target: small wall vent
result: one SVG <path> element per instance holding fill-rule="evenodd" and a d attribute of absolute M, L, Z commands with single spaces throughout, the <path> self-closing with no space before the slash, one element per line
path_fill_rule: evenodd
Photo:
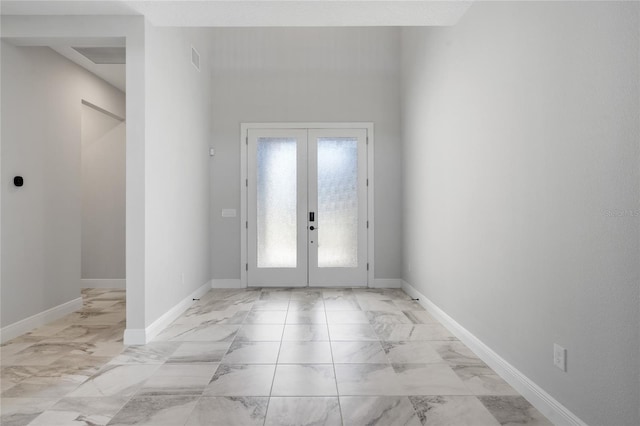
<path fill-rule="evenodd" d="M 191 52 L 191 61 L 195 68 L 199 71 L 200 71 L 200 55 L 194 47 L 192 45 Z"/>

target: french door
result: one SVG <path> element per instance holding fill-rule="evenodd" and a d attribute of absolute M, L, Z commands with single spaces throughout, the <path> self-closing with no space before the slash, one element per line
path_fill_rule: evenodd
<path fill-rule="evenodd" d="M 362 286 L 367 284 L 367 129 L 256 129 L 250 128 L 247 134 L 247 251 L 247 280 L 249 286 Z"/>

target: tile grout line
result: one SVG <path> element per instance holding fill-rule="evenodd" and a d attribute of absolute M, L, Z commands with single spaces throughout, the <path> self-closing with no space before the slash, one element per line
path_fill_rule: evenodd
<path fill-rule="evenodd" d="M 344 425 L 344 420 L 343 411 L 341 405 L 340 394 L 338 386 L 337 374 L 336 372 L 335 361 L 333 351 L 333 341 L 330 334 L 329 327 L 329 323 L 327 315 L 326 306 L 324 300 L 324 294 L 322 293 L 323 310 L 324 312 L 328 336 L 329 336 L 329 340 L 331 356 L 332 365 L 334 374 L 334 378 L 336 387 L 336 392 L 340 417 L 341 425 L 345 426 Z"/>
<path fill-rule="evenodd" d="M 286 326 L 286 321 L 289 315 L 289 309 L 291 301 L 291 294 L 289 297 L 284 323 L 280 340 L 280 345 L 278 350 L 278 354 L 276 358 L 274 373 L 272 380 L 271 386 L 268 397 L 267 403 L 267 407 L 265 411 L 265 416 L 263 422 L 263 426 L 267 424 L 266 423 L 267 417 L 269 413 L 269 409 L 272 396 L 273 388 L 275 381 L 276 374 L 278 369 L 278 363 L 282 346 L 284 334 Z M 262 288 L 261 293 L 262 295 Z"/>

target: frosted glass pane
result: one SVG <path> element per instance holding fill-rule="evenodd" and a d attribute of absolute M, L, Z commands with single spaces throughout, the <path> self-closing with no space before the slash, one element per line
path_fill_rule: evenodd
<path fill-rule="evenodd" d="M 287 138 L 259 138 L 257 145 L 257 267 L 262 268 L 295 268 L 297 264 L 297 182 L 296 139 Z"/>
<path fill-rule="evenodd" d="M 318 138 L 318 264 L 318 268 L 335 267 L 357 267 L 358 241 L 358 183 L 357 138 Z"/>

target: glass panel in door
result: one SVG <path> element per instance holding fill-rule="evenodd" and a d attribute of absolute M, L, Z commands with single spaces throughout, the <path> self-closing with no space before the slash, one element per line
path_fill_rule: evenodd
<path fill-rule="evenodd" d="M 357 267 L 358 259 L 358 153 L 357 138 L 333 137 L 335 138 L 319 137 L 317 141 L 317 160 L 318 240 L 323 242 L 318 247 L 318 268 L 338 267 L 342 268 Z"/>
<path fill-rule="evenodd" d="M 314 213 L 314 221 L 309 223 L 309 284 L 313 286 L 367 286 L 367 261 L 366 252 L 367 232 L 366 153 L 366 129 L 309 129 L 309 172 L 309 210 Z"/>
<path fill-rule="evenodd" d="M 307 130 L 283 129 L 279 130 L 267 129 L 251 129 L 248 133 L 247 143 L 248 147 L 248 220 L 247 224 L 248 248 L 248 285 L 253 286 L 306 286 L 308 281 L 307 276 L 307 241 L 306 222 L 307 200 L 307 176 L 306 172 L 307 150 Z"/>
<path fill-rule="evenodd" d="M 297 140 L 293 138 L 280 138 L 260 137 L 257 141 L 257 183 L 257 268 L 295 268 L 297 264 L 297 177 Z"/>

